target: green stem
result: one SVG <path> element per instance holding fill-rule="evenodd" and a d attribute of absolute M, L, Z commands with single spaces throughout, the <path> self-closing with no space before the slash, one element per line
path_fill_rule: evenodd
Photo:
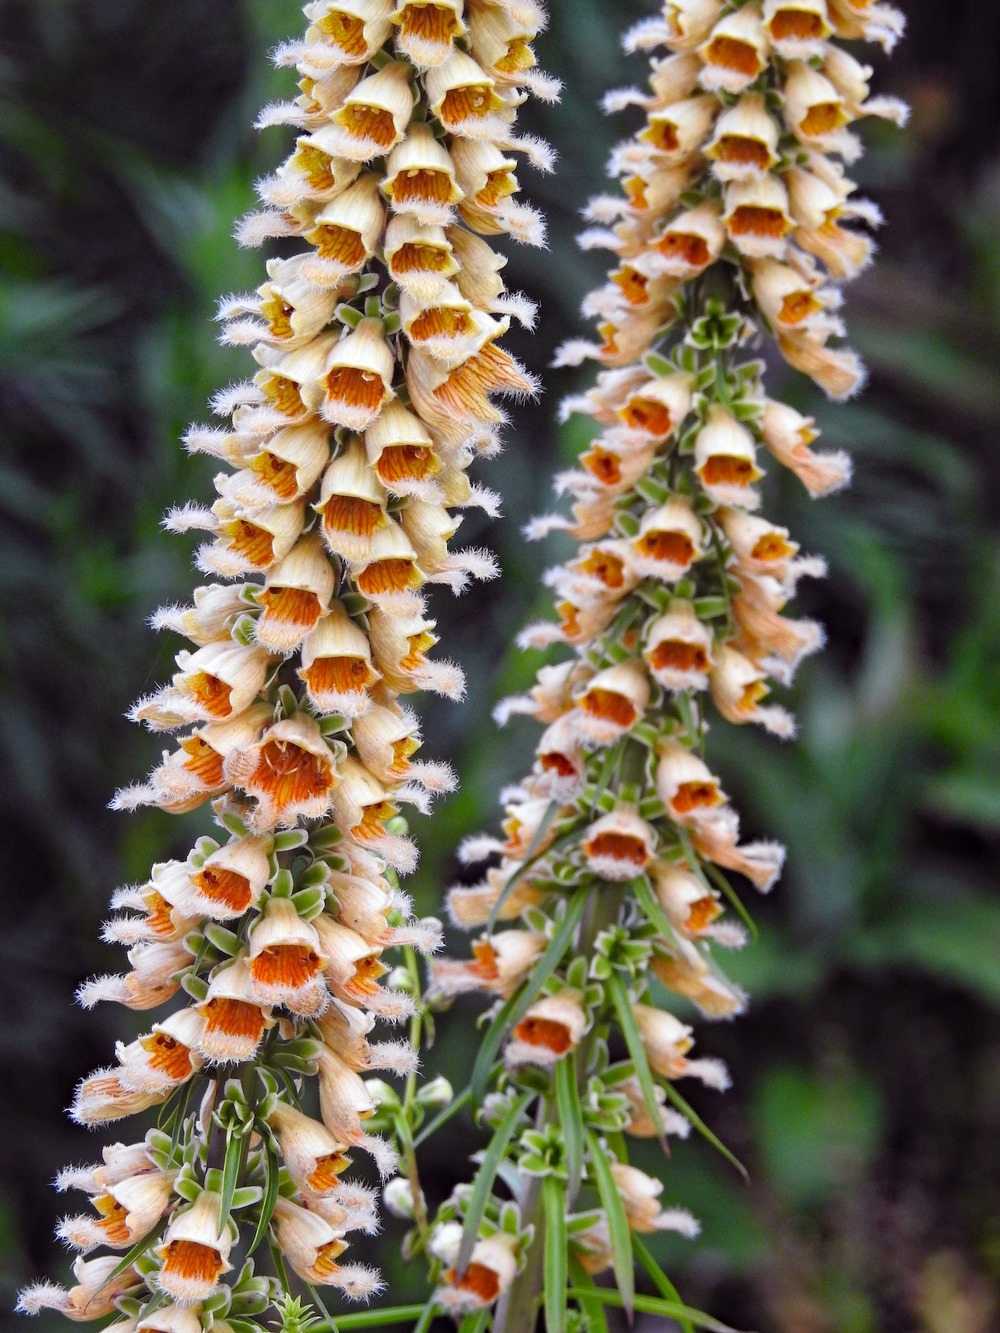
<path fill-rule="evenodd" d="M 535 1328 L 544 1279 L 544 1216 L 543 1177 L 525 1174 L 518 1202 L 522 1226 L 531 1223 L 535 1229 L 524 1267 L 497 1305 L 492 1326 L 492 1333 L 531 1333 Z M 597 935 L 618 918 L 622 897 L 621 885 L 605 885 L 591 893 L 586 914 L 580 926 L 575 950 L 577 955 L 588 956 L 592 951 Z M 593 1034 L 592 1029 L 578 1049 L 578 1078 L 580 1087 L 585 1087 Z M 559 1123 L 554 1097 L 540 1102 L 536 1128 L 542 1130 L 549 1124 Z"/>
<path fill-rule="evenodd" d="M 728 381 L 726 368 L 722 356 L 717 353 L 715 359 L 716 380 L 715 387 L 719 401 L 728 408 L 732 408 L 732 397 Z"/>

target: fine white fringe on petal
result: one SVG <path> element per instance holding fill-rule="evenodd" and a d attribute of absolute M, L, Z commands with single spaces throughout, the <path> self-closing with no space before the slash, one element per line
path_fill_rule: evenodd
<path fill-rule="evenodd" d="M 370 1044 L 366 1063 L 366 1067 L 372 1070 L 388 1070 L 402 1078 L 418 1071 L 419 1065 L 418 1055 L 411 1045 L 404 1041 L 389 1041 Z"/>
<path fill-rule="evenodd" d="M 476 864 L 487 859 L 494 854 L 502 851 L 503 845 L 497 838 L 484 834 L 467 836 L 459 845 L 457 855 L 461 864 L 466 865 Z"/>
<path fill-rule="evenodd" d="M 633 54 L 641 50 L 651 49 L 659 45 L 663 45 L 670 41 L 671 33 L 666 21 L 660 17 L 643 19 L 624 32 L 621 40 L 623 49 L 626 54 Z"/>
<path fill-rule="evenodd" d="M 362 1135 L 359 1145 L 372 1156 L 380 1175 L 383 1181 L 396 1172 L 398 1162 L 397 1155 L 393 1147 L 383 1137 L 376 1135 Z"/>
<path fill-rule="evenodd" d="M 336 1272 L 327 1280 L 327 1284 L 334 1286 L 350 1299 L 365 1302 L 378 1295 L 385 1289 L 386 1283 L 376 1269 L 360 1264 L 349 1264 L 338 1267 Z"/>

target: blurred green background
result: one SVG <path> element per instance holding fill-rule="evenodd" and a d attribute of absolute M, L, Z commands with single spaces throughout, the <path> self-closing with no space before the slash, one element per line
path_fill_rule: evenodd
<path fill-rule="evenodd" d="M 829 407 L 776 366 L 772 389 L 819 416 L 828 445 L 852 450 L 858 470 L 852 490 L 815 506 L 786 478 L 771 478 L 767 512 L 831 562 L 830 580 L 804 589 L 804 606 L 828 625 L 829 648 L 803 668 L 794 694 L 803 734 L 793 747 L 717 725 L 712 753 L 752 835 L 781 837 L 791 853 L 784 881 L 758 911 L 762 937 L 730 969 L 754 996 L 749 1013 L 733 1025 L 700 1026 L 699 1047 L 730 1062 L 734 1091 L 698 1097 L 697 1105 L 752 1169 L 748 1187 L 701 1142 L 678 1147 L 666 1167 L 667 1197 L 703 1218 L 703 1239 L 659 1246 L 687 1300 L 758 1333 L 987 1333 L 1000 1327 L 1000 929 L 996 868 L 1000 817 L 1000 597 L 998 593 L 1000 254 L 1000 7 L 977 0 L 908 0 L 912 34 L 890 63 L 876 57 L 879 90 L 909 98 L 915 113 L 906 133 L 874 124 L 858 177 L 889 217 L 879 263 L 850 289 L 847 317 L 873 378 L 858 404 Z M 3 531 L 0 750 L 6 904 L 0 938 L 0 1027 L 5 1089 L 0 1127 L 0 1310 L 9 1311 L 21 1282 L 67 1271 L 50 1232 L 63 1203 L 48 1186 L 58 1166 L 95 1157 L 98 1141 L 60 1116 L 77 1079 L 103 1061 L 133 1020 L 121 1011 L 84 1015 L 71 1004 L 77 982 L 121 963 L 97 938 L 112 887 L 143 877 L 151 860 L 185 852 L 198 819 L 109 815 L 110 793 L 152 766 L 159 746 L 121 717 L 132 699 L 169 675 L 172 645 L 143 625 L 154 606 L 189 595 L 191 544 L 157 531 L 168 504 L 209 495 L 211 466 L 186 457 L 175 440 L 215 388 L 247 373 L 247 356 L 218 349 L 210 317 L 219 294 L 257 285 L 262 259 L 230 241 L 233 219 L 251 204 L 251 180 L 280 161 L 288 134 L 248 129 L 259 104 L 290 91 L 290 77 L 269 71 L 265 52 L 301 22 L 290 0 L 0 0 L 0 522 Z M 456 603 L 435 594 L 444 650 L 469 672 L 467 703 L 426 707 L 427 753 L 455 761 L 464 789 L 417 829 L 425 850 L 415 886 L 422 911 L 437 911 L 462 834 L 494 823 L 498 787 L 525 769 L 535 732 L 523 722 L 498 742 L 487 714 L 494 698 L 526 684 L 539 660 L 508 647 L 518 626 L 544 609 L 537 576 L 561 551 L 524 546 L 520 525 L 547 504 L 548 478 L 581 442 L 553 426 L 554 405 L 575 377 L 558 371 L 541 403 L 516 413 L 505 454 L 478 474 L 505 495 L 505 519 L 488 533 L 505 569 L 503 582 Z M 619 56 L 615 31 L 652 4 L 556 0 L 541 62 L 570 83 L 561 107 L 528 109 L 523 124 L 559 145 L 562 170 L 551 179 L 524 170 L 521 183 L 550 216 L 551 254 L 512 250 L 508 282 L 542 301 L 540 336 L 510 343 L 535 370 L 578 325 L 579 298 L 602 279 L 603 255 L 578 253 L 571 239 L 583 199 L 601 188 L 606 149 L 627 127 L 602 120 L 594 102 L 607 87 L 643 79 L 642 61 Z M 424 1066 L 460 1077 L 475 1041 L 470 1004 L 445 1021 Z M 426 1161 L 432 1203 L 449 1190 L 479 1139 L 465 1120 L 466 1143 L 431 1144 Z M 379 1256 L 401 1299 L 421 1297 L 418 1267 L 403 1273 L 390 1229 Z M 471 515 L 462 537 L 487 539 Z"/>

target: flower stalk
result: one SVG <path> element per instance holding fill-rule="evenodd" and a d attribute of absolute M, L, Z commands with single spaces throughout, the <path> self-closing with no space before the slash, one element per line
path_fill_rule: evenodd
<path fill-rule="evenodd" d="M 695 1029 L 674 1011 L 685 1001 L 705 1020 L 736 1018 L 747 999 L 721 968 L 717 951 L 742 947 L 751 923 L 737 884 L 768 892 L 780 874 L 785 851 L 770 840 L 747 840 L 712 759 L 711 726 L 754 725 L 790 740 L 795 719 L 770 697 L 823 642 L 819 624 L 787 613 L 800 579 L 825 572 L 764 509 L 765 457 L 793 471 L 813 497 L 832 493 L 850 478 L 847 456 L 814 450 L 815 422 L 767 395 L 765 356 L 779 356 L 837 401 L 860 391 L 865 370 L 843 339 L 841 286 L 870 260 L 877 207 L 857 197 L 846 171 L 863 150 L 853 125 L 870 114 L 903 123 L 905 106 L 868 90 L 872 72 L 839 43 L 864 39 L 891 49 L 904 23 L 895 7 L 842 0 L 671 0 L 625 36 L 626 49 L 652 52 L 648 86 L 609 93 L 604 109 L 636 116 L 635 132 L 614 149 L 608 169 L 621 191 L 591 199 L 581 245 L 613 253 L 608 281 L 583 302 L 600 336 L 564 343 L 556 364 L 599 363 L 595 382 L 564 401 L 563 415 L 588 419 L 591 439 L 576 465 L 555 480 L 570 509 L 533 521 L 527 535 L 567 532 L 576 550 L 544 576 L 554 593 L 555 618 L 524 630 L 522 648 L 563 647 L 559 661 L 542 666 L 530 691 L 498 706 L 499 722 L 524 713 L 542 726 L 531 772 L 505 794 L 501 833 L 468 839 L 460 853 L 467 864 L 487 863 L 482 880 L 451 889 L 448 906 L 455 924 L 480 931 L 469 959 L 432 962 L 431 995 L 441 1007 L 468 990 L 493 998 L 470 1090 L 493 1137 L 471 1185 L 460 1185 L 437 1213 L 431 1243 L 439 1308 L 480 1318 L 479 1327 L 511 1333 L 585 1327 L 606 1302 L 676 1318 L 684 1328 L 719 1326 L 684 1303 L 639 1238 L 660 1229 L 695 1237 L 698 1221 L 663 1195 L 664 1184 L 630 1162 L 629 1139 L 704 1136 L 738 1166 L 677 1085 L 690 1078 L 721 1092 L 730 1080 L 720 1060 L 695 1050 Z M 659 1295 L 636 1297 L 635 1264 L 644 1269 Z M 618 1292 L 593 1279 L 610 1268 Z"/>
<path fill-rule="evenodd" d="M 456 782 L 447 765 L 419 758 L 421 731 L 404 697 L 426 689 L 457 699 L 464 693 L 461 669 L 432 655 L 437 638 L 426 600 L 434 583 L 459 591 L 498 572 L 491 553 L 452 544 L 468 506 L 496 513 L 497 497 L 467 478 L 472 460 L 496 453 L 503 416 L 495 397 L 534 393 L 535 381 L 500 345 L 512 318 L 531 326 L 533 303 L 506 289 L 489 236 L 542 244 L 541 217 L 518 198 L 517 161 L 549 169 L 548 148 L 515 132 L 517 110 L 528 91 L 554 98 L 558 85 L 537 70 L 530 44 L 544 18 L 538 5 L 492 1 L 309 0 L 305 36 L 278 49 L 277 64 L 296 69 L 299 95 L 264 110 L 259 126 L 293 126 L 296 144 L 277 171 L 258 183 L 261 206 L 237 226 L 241 243 L 288 242 L 256 291 L 226 298 L 219 308 L 223 343 L 250 348 L 254 374 L 212 401 L 224 424 L 191 426 L 185 444 L 220 461 L 212 507 L 185 505 L 166 517 L 171 532 L 205 531 L 194 562 L 206 578 L 189 605 L 161 609 L 153 624 L 187 640 L 170 681 L 134 706 L 132 717 L 171 740 L 148 779 L 117 794 L 117 809 L 210 810 L 215 825 L 182 860 L 155 864 L 146 883 L 118 890 L 104 937 L 128 948 L 128 970 L 87 981 L 78 995 L 85 1007 L 109 1000 L 152 1015 L 141 1037 L 116 1046 L 116 1063 L 82 1081 L 70 1112 L 80 1125 L 107 1125 L 156 1107 L 158 1123 L 136 1142 L 105 1146 L 101 1163 L 60 1173 L 58 1188 L 82 1193 L 89 1211 L 63 1219 L 58 1234 L 79 1253 L 70 1289 L 40 1282 L 20 1293 L 22 1312 L 55 1309 L 77 1320 L 117 1314 L 116 1333 L 251 1333 L 272 1306 L 287 1327 L 315 1328 L 315 1316 L 289 1288 L 294 1279 L 323 1310 L 317 1287 L 366 1301 L 383 1288 L 378 1272 L 343 1258 L 354 1231 L 377 1232 L 377 1191 L 346 1174 L 360 1149 L 386 1180 L 402 1157 L 421 1243 L 429 1231 L 412 1140 L 425 1114 L 451 1097 L 441 1081 L 419 1086 L 416 1054 L 429 1018 L 420 1003 L 417 957 L 439 947 L 440 923 L 416 918 L 400 883 L 418 855 L 400 807 L 424 811 Z M 375 1024 L 409 1021 L 409 1040 L 374 1040 Z M 404 1095 L 369 1075 L 378 1070 L 406 1080 Z M 272 1272 L 257 1271 L 267 1249 Z"/>

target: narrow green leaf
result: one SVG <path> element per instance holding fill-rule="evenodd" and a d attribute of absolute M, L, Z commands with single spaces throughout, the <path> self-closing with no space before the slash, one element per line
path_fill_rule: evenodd
<path fill-rule="evenodd" d="M 194 1085 L 200 1080 L 191 1078 L 186 1084 L 179 1100 L 171 1126 L 170 1155 L 172 1159 L 179 1147 L 185 1121 L 192 1096 Z"/>
<path fill-rule="evenodd" d="M 669 1080 L 664 1085 L 667 1096 L 674 1105 L 690 1122 L 695 1129 L 733 1165 L 745 1180 L 749 1181 L 748 1171 L 730 1149 L 724 1145 L 690 1106 Z"/>
<path fill-rule="evenodd" d="M 423 1308 L 420 1318 L 417 1324 L 413 1329 L 413 1333 L 429 1333 L 432 1322 L 441 1308 L 437 1302 L 432 1297 Z"/>
<path fill-rule="evenodd" d="M 529 978 L 517 992 L 507 1000 L 490 1024 L 481 1041 L 470 1084 L 473 1099 L 478 1105 L 483 1100 L 488 1076 L 496 1056 L 508 1029 L 519 1021 L 564 957 L 583 915 L 591 889 L 580 887 L 569 901 L 566 912 L 547 947 L 532 969 Z"/>
<path fill-rule="evenodd" d="M 600 1198 L 607 1220 L 615 1276 L 624 1308 L 631 1313 L 635 1302 L 634 1271 L 631 1233 L 622 1198 L 615 1182 L 605 1150 L 592 1129 L 586 1131 L 591 1166 Z"/>
<path fill-rule="evenodd" d="M 337 1322 L 333 1319 L 322 1298 L 314 1285 L 305 1283 L 306 1289 L 314 1305 L 327 1320 L 332 1333 L 338 1333 L 338 1329 Z"/>
<path fill-rule="evenodd" d="M 656 1095 L 656 1086 L 628 994 L 622 976 L 616 972 L 608 979 L 608 989 L 611 995 L 619 1025 L 636 1072 L 646 1106 L 653 1123 L 659 1129 L 661 1140 L 665 1147 L 665 1134 L 659 1101 Z"/>
<path fill-rule="evenodd" d="M 654 894 L 647 878 L 644 876 L 631 883 L 630 887 L 647 918 L 668 942 L 677 942 L 677 934 L 675 929 Z"/>
<path fill-rule="evenodd" d="M 141 1308 L 143 1317 L 147 1318 L 167 1303 L 167 1294 L 161 1290 L 154 1292 L 149 1300 L 143 1303 Z"/>
<path fill-rule="evenodd" d="M 570 1051 L 562 1058 L 556 1061 L 554 1077 L 557 1109 L 564 1141 L 568 1177 L 567 1188 L 568 1199 L 572 1202 L 578 1193 L 582 1174 L 583 1156 L 583 1127 L 582 1110 L 577 1082 L 577 1067 L 575 1052 Z"/>
<path fill-rule="evenodd" d="M 651 1253 L 636 1234 L 633 1238 L 633 1247 L 636 1257 L 663 1297 L 678 1304 L 682 1304 L 680 1294 L 660 1267 Z M 683 1333 L 693 1333 L 693 1324 L 686 1318 L 679 1318 Z"/>
<path fill-rule="evenodd" d="M 467 1316 L 461 1323 L 459 1333 L 485 1333 L 489 1327 L 492 1312 L 491 1308 L 487 1307 L 474 1315 Z"/>
<path fill-rule="evenodd" d="M 461 1095 L 457 1097 L 425 1126 L 415 1138 L 413 1146 L 417 1148 L 439 1130 L 443 1125 L 468 1104 L 472 1099 L 472 1088 L 467 1088 Z"/>
<path fill-rule="evenodd" d="M 268 1246 L 274 1271 L 282 1289 L 287 1293 L 292 1290 L 282 1252 L 273 1237 L 268 1236 Z M 331 1332 L 336 1333 L 336 1329 Z"/>
<path fill-rule="evenodd" d="M 759 931 L 754 920 L 726 876 L 711 863 L 706 863 L 704 867 L 709 877 L 721 891 L 749 931 L 753 940 L 757 940 Z"/>
<path fill-rule="evenodd" d="M 225 1155 L 222 1174 L 222 1187 L 220 1195 L 219 1220 L 219 1231 L 224 1231 L 229 1221 L 241 1169 L 244 1164 L 248 1141 L 242 1136 L 236 1136 L 231 1128 L 227 1130 Z"/>
<path fill-rule="evenodd" d="M 160 1233 L 160 1225 L 158 1221 L 149 1232 L 134 1245 L 118 1263 L 108 1277 L 107 1282 L 109 1283 L 126 1271 L 129 1267 L 149 1249 Z"/>
<path fill-rule="evenodd" d="M 469 1260 L 500 1164 L 519 1121 L 526 1108 L 536 1095 L 532 1092 L 524 1092 L 512 1105 L 495 1131 L 475 1179 L 463 1227 L 463 1232 L 455 1267 L 460 1276 L 465 1273 Z"/>
<path fill-rule="evenodd" d="M 338 1316 L 336 1322 L 336 1330 L 345 1330 L 369 1328 L 376 1328 L 408 1322 L 424 1315 L 426 1310 L 430 1308 L 432 1319 L 435 1307 L 417 1304 L 387 1309 L 374 1309 L 351 1314 Z M 329 1333 L 336 1333 L 332 1328 Z M 420 1328 L 419 1324 L 414 1333 Z"/>
<path fill-rule="evenodd" d="M 548 826 L 559 811 L 560 807 L 554 800 L 547 810 L 539 829 L 533 838 L 517 872 L 511 876 L 504 886 L 503 891 L 497 899 L 487 922 L 487 934 L 491 934 L 504 903 L 517 887 L 544 856 L 552 856 L 552 852 L 564 852 L 584 836 L 585 829 L 581 826 L 572 829 L 553 840 L 542 852 L 533 852 L 532 848 L 537 848 Z"/>
<path fill-rule="evenodd" d="M 550 1176 L 543 1181 L 543 1197 L 545 1224 L 544 1247 L 544 1304 L 546 1333 L 566 1333 L 566 1295 L 568 1274 L 567 1259 L 566 1206 L 567 1200 L 563 1182 L 558 1177 Z"/>
<path fill-rule="evenodd" d="M 628 1310 L 632 1308 L 642 1313 L 652 1313 L 676 1320 L 685 1318 L 696 1327 L 711 1333 L 741 1333 L 731 1326 L 724 1324 L 707 1314 L 682 1304 L 653 1297 L 639 1296 L 634 1297 L 631 1307 L 624 1301 L 620 1293 L 612 1288 L 594 1286 L 591 1290 L 571 1288 L 567 1295 L 572 1299 L 579 1299 L 582 1295 L 599 1298 L 603 1303 Z"/>
<path fill-rule="evenodd" d="M 520 869 L 509 879 L 491 910 L 486 926 L 487 935 L 492 934 L 500 911 L 504 903 L 518 883 L 524 878 L 534 861 L 547 831 L 560 809 L 559 803 L 553 800 L 548 806 L 523 858 Z"/>
<path fill-rule="evenodd" d="M 253 1254 L 264 1239 L 273 1214 L 279 1191 L 279 1166 L 277 1156 L 273 1149 L 268 1146 L 265 1160 L 266 1186 L 260 1214 L 255 1232 L 247 1253 L 247 1257 Z"/>
<path fill-rule="evenodd" d="M 593 797 L 591 804 L 595 803 L 609 787 L 612 778 L 621 760 L 624 750 L 624 741 L 620 741 L 606 751 L 597 779 L 595 780 Z"/>
<path fill-rule="evenodd" d="M 602 1302 L 597 1294 L 596 1285 L 590 1275 L 586 1272 L 577 1258 L 571 1253 L 569 1259 L 569 1270 L 574 1286 L 566 1296 L 576 1300 L 585 1316 L 588 1333 L 610 1333 Z"/>

